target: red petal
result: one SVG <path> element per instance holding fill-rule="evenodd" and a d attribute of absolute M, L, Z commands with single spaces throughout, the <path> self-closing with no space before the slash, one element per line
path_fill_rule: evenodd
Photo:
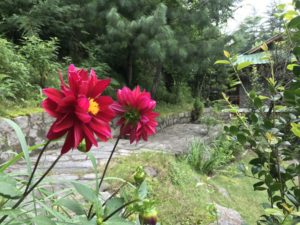
<path fill-rule="evenodd" d="M 91 149 L 92 145 L 92 144 L 87 137 L 86 139 L 85 137 L 86 147 L 86 152 L 87 152 Z"/>
<path fill-rule="evenodd" d="M 113 104 L 114 101 L 113 100 L 110 96 L 100 96 L 97 100 L 98 104 L 99 102 L 100 108 L 104 105 L 104 106 Z"/>
<path fill-rule="evenodd" d="M 88 85 L 88 81 L 82 81 L 79 87 L 79 92 L 78 93 L 79 95 L 83 95 L 86 96 L 87 95 L 89 86 Z"/>
<path fill-rule="evenodd" d="M 71 90 L 75 93 L 77 93 L 79 77 L 77 71 L 76 67 L 72 64 L 71 64 L 68 69 L 68 77 L 69 83 Z"/>
<path fill-rule="evenodd" d="M 111 136 L 111 131 L 110 127 L 108 123 L 94 117 L 92 121 L 91 121 L 89 125 L 90 127 L 95 133 L 102 141 L 106 141 L 113 136 Z"/>
<path fill-rule="evenodd" d="M 44 109 L 50 116 L 57 117 L 59 116 L 59 114 L 56 110 L 57 108 L 57 104 L 51 100 L 47 98 L 48 99 L 46 99 L 42 102 L 42 106 Z"/>
<path fill-rule="evenodd" d="M 79 110 L 75 112 L 76 115 L 78 119 L 82 121 L 84 123 L 88 123 L 90 122 L 92 118 L 88 113 L 81 110 Z"/>
<path fill-rule="evenodd" d="M 107 80 L 98 80 L 98 81 L 93 88 L 94 89 L 90 92 L 90 96 L 93 98 L 96 98 L 100 96 L 110 83 L 111 80 L 109 79 L 105 79 Z"/>
<path fill-rule="evenodd" d="M 69 131 L 63 146 L 61 152 L 61 154 L 63 154 L 67 153 L 70 149 L 74 147 L 74 138 L 73 131 Z"/>
<path fill-rule="evenodd" d="M 84 96 L 80 96 L 77 100 L 77 104 L 82 110 L 87 112 L 90 105 L 89 100 Z"/>
<path fill-rule="evenodd" d="M 88 79 L 88 71 L 83 69 L 80 69 L 78 72 L 78 74 L 81 80 L 83 81 L 87 81 Z"/>
<path fill-rule="evenodd" d="M 97 114 L 97 118 L 98 118 L 103 121 L 106 122 L 110 122 L 115 116 L 115 115 L 114 111 L 113 111 L 109 109 L 105 109 L 107 110 L 102 110 Z"/>
<path fill-rule="evenodd" d="M 120 104 L 116 102 L 112 104 L 111 107 L 117 114 L 122 114 L 126 111 L 121 104 Z"/>
<path fill-rule="evenodd" d="M 72 116 L 69 115 L 71 114 L 67 114 L 63 116 L 64 117 L 59 118 L 55 121 L 53 125 L 54 125 L 53 128 L 52 127 L 54 133 L 57 133 L 61 131 L 66 130 L 73 126 L 74 122 Z"/>
<path fill-rule="evenodd" d="M 93 133 L 90 128 L 86 126 L 82 126 L 85 136 L 86 141 L 87 139 L 93 144 L 96 146 L 97 146 L 97 140 L 95 138 Z"/>
<path fill-rule="evenodd" d="M 76 147 L 80 144 L 83 138 L 83 132 L 79 123 L 75 123 L 74 128 L 74 142 L 73 146 Z"/>
<path fill-rule="evenodd" d="M 53 88 L 45 88 L 47 89 L 43 89 L 43 92 L 48 98 L 57 103 L 61 101 L 61 100 L 64 96 L 65 95 L 58 90 Z"/>
<path fill-rule="evenodd" d="M 54 124 L 53 123 L 49 130 L 47 134 L 47 138 L 50 140 L 54 140 L 59 138 L 63 136 L 68 130 L 64 130 L 56 133 L 54 131 L 53 133 L 53 128 Z"/>

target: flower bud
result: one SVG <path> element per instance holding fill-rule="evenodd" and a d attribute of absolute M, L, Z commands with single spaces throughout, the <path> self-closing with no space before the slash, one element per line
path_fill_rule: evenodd
<path fill-rule="evenodd" d="M 97 225 L 104 225 L 103 222 L 103 218 L 102 217 L 98 217 L 97 220 Z"/>
<path fill-rule="evenodd" d="M 77 149 L 81 152 L 87 153 L 86 152 L 86 144 L 84 138 L 81 143 L 77 146 Z"/>
<path fill-rule="evenodd" d="M 146 175 L 142 166 L 139 166 L 136 170 L 134 174 L 134 179 L 137 184 L 141 184 L 145 179 Z"/>
<path fill-rule="evenodd" d="M 152 208 L 152 209 L 146 211 L 139 216 L 139 217 L 141 224 L 148 225 L 156 225 L 156 224 L 158 220 L 157 212 L 156 209 Z"/>

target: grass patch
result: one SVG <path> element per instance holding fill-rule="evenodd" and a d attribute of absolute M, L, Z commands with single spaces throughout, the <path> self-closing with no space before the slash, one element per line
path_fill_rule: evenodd
<path fill-rule="evenodd" d="M 43 110 L 36 102 L 34 103 L 29 103 L 31 102 L 26 103 L 22 103 L 18 104 L 14 103 L 6 103 L 0 102 L 0 116 L 6 117 L 9 118 L 13 118 L 19 116 L 29 115 L 30 114 L 39 112 L 43 112 Z"/>
<path fill-rule="evenodd" d="M 159 112 L 161 117 L 169 116 L 170 115 L 183 112 L 190 111 L 193 109 L 193 103 L 189 103 L 175 104 L 176 105 L 172 104 L 163 102 L 160 102 L 157 104 L 156 111 Z"/>
<path fill-rule="evenodd" d="M 255 181 L 251 178 L 246 177 L 238 174 L 237 169 L 238 163 L 235 163 L 222 170 L 219 174 L 213 177 L 209 177 L 201 175 L 194 170 L 185 162 L 177 159 L 173 156 L 161 153 L 142 153 L 140 154 L 118 159 L 114 163 L 110 172 L 109 176 L 114 176 L 126 179 L 133 179 L 127 175 L 133 173 L 138 165 L 143 165 L 144 167 L 151 166 L 158 172 L 158 176 L 154 178 L 147 178 L 150 185 L 151 195 L 156 201 L 160 219 L 163 224 L 170 225 L 186 225 L 209 224 L 216 219 L 208 210 L 209 206 L 214 203 L 237 210 L 241 215 L 247 224 L 253 224 L 263 212 L 261 204 L 267 200 L 264 193 L 253 191 L 252 185 Z M 225 197 L 218 189 L 223 188 L 228 192 L 229 197 Z M 244 161 L 248 162 L 248 157 Z"/>

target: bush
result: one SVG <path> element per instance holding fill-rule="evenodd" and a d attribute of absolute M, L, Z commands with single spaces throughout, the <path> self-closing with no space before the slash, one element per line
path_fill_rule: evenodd
<path fill-rule="evenodd" d="M 189 147 L 189 151 L 186 157 L 186 162 L 192 166 L 195 170 L 199 172 L 207 175 L 211 175 L 218 169 L 226 165 L 235 159 L 235 157 L 239 155 L 242 149 L 238 142 L 229 138 L 228 136 L 222 135 L 211 144 L 209 146 L 200 140 L 195 140 L 191 143 Z"/>
<path fill-rule="evenodd" d="M 48 41 L 44 41 L 39 38 L 35 36 L 25 37 L 23 42 L 23 46 L 20 48 L 20 52 L 26 59 L 29 64 L 30 72 L 30 82 L 39 86 L 43 88 L 47 86 L 56 86 L 58 81 L 57 73 L 59 69 L 59 65 L 57 62 L 57 54 L 58 49 L 57 44 L 57 39 L 54 38 Z"/>
<path fill-rule="evenodd" d="M 19 101 L 25 99 L 32 91 L 34 87 L 29 83 L 30 77 L 30 68 L 26 60 L 23 56 L 18 53 L 13 44 L 9 42 L 5 39 L 0 38 L 0 100 L 5 101 L 14 100 L 18 99 Z"/>
<path fill-rule="evenodd" d="M 202 115 L 204 108 L 204 103 L 199 99 L 201 98 L 196 98 L 193 105 L 192 117 L 192 121 L 198 121 L 200 116 Z"/>

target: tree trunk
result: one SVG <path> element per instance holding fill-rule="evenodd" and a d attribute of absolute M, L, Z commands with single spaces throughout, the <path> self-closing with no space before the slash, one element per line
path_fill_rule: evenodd
<path fill-rule="evenodd" d="M 132 85 L 133 81 L 133 58 L 132 53 L 130 50 L 127 58 L 127 77 L 128 81 L 127 79 L 128 85 L 131 89 L 133 85 L 133 83 Z"/>
<path fill-rule="evenodd" d="M 159 83 L 161 76 L 162 70 L 162 66 L 160 62 L 158 65 L 157 63 L 155 75 L 154 76 L 151 90 L 151 94 L 154 99 L 156 96 L 156 94 Z"/>

